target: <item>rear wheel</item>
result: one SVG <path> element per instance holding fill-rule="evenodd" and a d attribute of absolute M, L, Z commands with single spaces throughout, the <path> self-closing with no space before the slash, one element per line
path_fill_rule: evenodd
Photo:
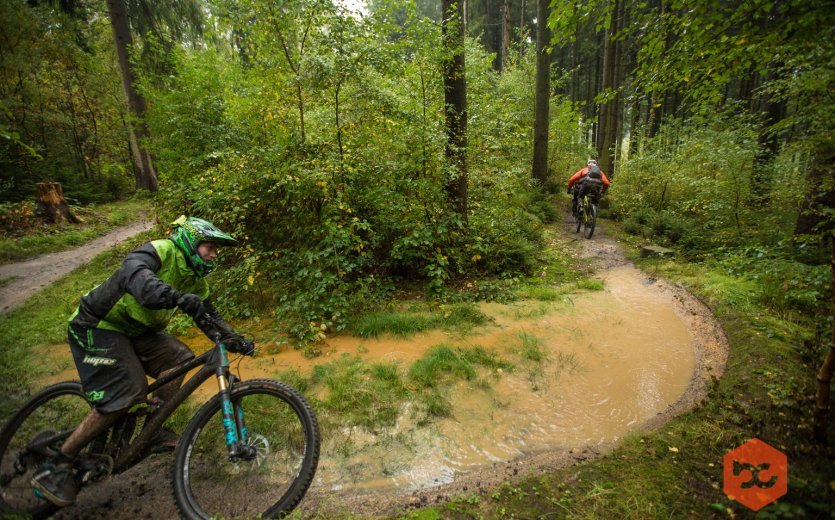
<path fill-rule="evenodd" d="M 3 517 L 16 515 L 40 518 L 48 516 L 58 508 L 46 500 L 37 496 L 30 482 L 33 474 L 40 465 L 57 453 L 61 445 L 70 432 L 79 425 L 91 408 L 79 382 L 65 382 L 48 387 L 33 397 L 14 413 L 0 432 L 0 509 Z"/>
<path fill-rule="evenodd" d="M 234 386 L 232 392 L 233 409 L 236 417 L 239 409 L 243 410 L 247 443 L 252 455 L 246 460 L 230 461 L 223 426 L 220 396 L 215 396 L 201 408 L 187 426 L 176 451 L 173 473 L 174 497 L 183 516 L 187 518 L 270 518 L 282 516 L 292 510 L 302 499 L 312 481 L 318 463 L 320 439 L 317 422 L 310 406 L 297 390 L 281 383 L 268 380 L 251 380 Z"/>

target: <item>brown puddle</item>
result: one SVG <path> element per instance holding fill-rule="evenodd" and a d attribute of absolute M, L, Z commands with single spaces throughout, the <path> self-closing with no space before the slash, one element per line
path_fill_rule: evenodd
<path fill-rule="evenodd" d="M 465 346 L 481 345 L 516 363 L 516 370 L 495 373 L 486 387 L 468 381 L 457 383 L 449 392 L 453 406 L 452 416 L 419 427 L 412 422 L 409 406 L 404 407 L 395 426 L 376 435 L 358 428 L 346 428 L 323 440 L 322 455 L 314 486 L 320 490 L 396 488 L 407 491 L 451 482 L 456 474 L 518 457 L 535 451 L 581 447 L 618 440 L 661 412 L 683 395 L 695 370 L 694 340 L 675 310 L 673 296 L 654 289 L 635 267 L 625 266 L 604 272 L 605 290 L 574 295 L 565 303 L 522 302 L 510 305 L 484 304 L 482 310 L 495 318 L 495 323 L 463 337 L 435 331 L 406 338 L 366 339 L 344 336 L 329 339 L 322 356 L 308 360 L 297 351 L 288 349 L 277 354 L 244 361 L 240 368 L 242 378 L 273 377 L 282 370 L 295 369 L 306 375 L 316 365 L 330 362 L 346 352 L 368 361 L 398 361 L 405 368 L 438 343 Z M 527 364 L 517 355 L 521 347 L 520 333 L 537 339 L 546 359 L 541 365 Z M 211 380 L 199 390 L 209 396 L 216 391 Z M 53 379 L 76 378 L 72 367 Z"/>

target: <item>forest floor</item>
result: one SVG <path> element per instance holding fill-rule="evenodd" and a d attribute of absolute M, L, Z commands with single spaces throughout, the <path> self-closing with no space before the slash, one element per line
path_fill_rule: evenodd
<path fill-rule="evenodd" d="M 508 462 L 498 462 L 470 471 L 457 474 L 451 483 L 417 489 L 390 489 L 367 491 L 347 488 L 340 492 L 314 484 L 296 514 L 308 518 L 347 518 L 410 515 L 410 511 L 431 506 L 447 507 L 462 497 L 480 497 L 497 496 L 501 491 L 525 479 L 594 459 L 615 449 L 619 442 L 605 442 L 562 449 L 545 449 L 533 450 Z M 153 456 L 125 473 L 82 491 L 76 504 L 59 512 L 55 518 L 174 518 L 176 514 L 169 478 L 172 459 L 170 453 Z M 645 285 L 669 298 L 677 316 L 685 323 L 692 337 L 696 360 L 693 376 L 681 397 L 638 428 L 638 432 L 650 431 L 692 408 L 705 398 L 709 382 L 722 374 L 727 354 L 727 344 L 723 333 L 707 307 L 683 288 L 635 271 Z M 570 243 L 589 273 L 599 274 L 631 264 L 617 241 L 605 234 L 605 222 L 593 239 L 587 240 L 574 233 L 569 223 L 555 226 L 559 240 Z"/>

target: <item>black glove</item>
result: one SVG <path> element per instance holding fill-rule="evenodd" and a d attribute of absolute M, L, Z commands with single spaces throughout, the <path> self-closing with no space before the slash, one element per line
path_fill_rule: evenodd
<path fill-rule="evenodd" d="M 181 294 L 177 299 L 176 303 L 177 307 L 194 319 L 201 317 L 205 314 L 205 307 L 201 298 L 195 294 L 187 293 L 185 294 Z"/>
<path fill-rule="evenodd" d="M 239 353 L 243 355 L 253 355 L 255 350 L 254 342 L 246 340 L 244 336 L 233 332 L 220 340 L 226 346 L 227 350 L 233 353 Z"/>

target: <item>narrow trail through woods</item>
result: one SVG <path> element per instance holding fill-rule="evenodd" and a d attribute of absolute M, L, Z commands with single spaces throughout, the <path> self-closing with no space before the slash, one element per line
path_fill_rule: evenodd
<path fill-rule="evenodd" d="M 153 221 L 143 220 L 114 230 L 105 235 L 95 239 L 76 249 L 45 255 L 23 262 L 0 265 L 0 281 L 7 280 L 0 288 L 0 314 L 5 314 L 23 303 L 29 298 L 48 285 L 56 281 L 87 262 L 100 253 L 136 235 L 153 227 Z"/>

